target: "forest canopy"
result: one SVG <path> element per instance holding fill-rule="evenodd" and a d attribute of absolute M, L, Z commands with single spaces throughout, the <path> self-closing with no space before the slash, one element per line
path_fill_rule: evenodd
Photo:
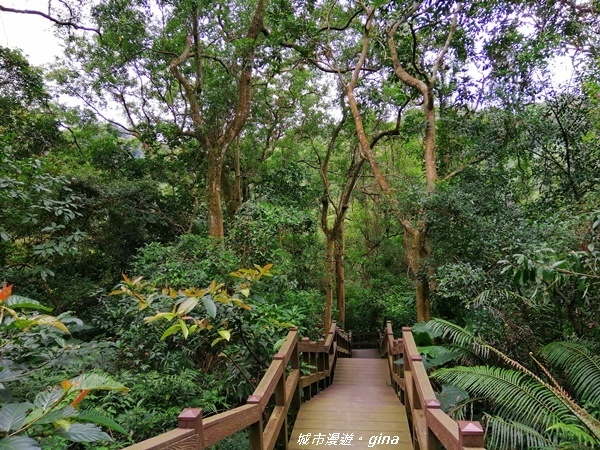
<path fill-rule="evenodd" d="M 297 326 L 302 335 L 316 338 L 333 323 L 355 332 L 378 330 L 390 319 L 396 329 L 436 319 L 428 330 L 447 327 L 460 344 L 479 339 L 530 370 L 538 371 L 533 354 L 564 371 L 567 363 L 556 354 L 566 341 L 597 365 L 600 342 L 599 241 L 600 225 L 600 124 L 599 5 L 594 1 L 507 1 L 151 0 L 48 0 L 40 10 L 21 8 L 0 0 L 3 21 L 14 15 L 45 17 L 64 47 L 53 65 L 34 67 L 20 50 L 0 46 L 0 297 L 1 407 L 26 409 L 43 401 L 34 394 L 82 375 L 95 392 L 84 400 L 105 420 L 80 418 L 88 448 L 119 448 L 171 428 L 182 406 L 197 406 L 216 413 L 247 399 L 288 327 Z M 55 433 L 42 421 L 3 428 L 0 414 L 0 442 L 20 436 L 46 448 L 77 448 L 75 433 Z M 600 420 L 600 401 L 566 374 L 557 380 L 595 421 Z M 570 428 L 562 434 L 541 428 L 539 442 L 599 445 L 598 436 L 577 434 Z M 466 388 L 465 377 L 446 367 L 434 378 Z M 501 403 L 482 399 L 475 413 L 502 413 Z M 71 386 L 54 399 L 54 408 L 83 394 Z M 485 370 L 508 370 L 506 359 L 484 360 Z M 518 448 L 512 447 L 492 433 L 488 448 Z M 521 415 L 501 419 L 536 428 Z M 505 430 L 496 414 L 491 429 Z M 584 372 L 600 384 L 600 373 Z"/>

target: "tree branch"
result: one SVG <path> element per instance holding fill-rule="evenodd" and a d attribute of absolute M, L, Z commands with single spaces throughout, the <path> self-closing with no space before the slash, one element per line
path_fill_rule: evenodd
<path fill-rule="evenodd" d="M 86 31 L 90 31 L 95 33 L 102 37 L 101 33 L 98 29 L 94 28 L 88 27 L 83 26 L 71 21 L 65 21 L 51 16 L 43 12 L 35 10 L 25 10 L 15 9 L 0 5 L 0 11 L 12 13 L 31 15 L 37 15 L 42 17 L 60 26 L 64 26 Z"/>
<path fill-rule="evenodd" d="M 329 30 L 339 31 L 343 31 L 347 29 L 355 18 L 362 12 L 362 9 L 358 9 L 349 19 L 345 25 L 341 27 L 328 26 L 322 27 L 317 31 L 322 32 Z"/>
<path fill-rule="evenodd" d="M 466 168 L 485 160 L 486 159 L 491 156 L 495 152 L 491 151 L 484 154 L 467 162 L 457 169 L 443 177 L 442 180 L 445 181 L 463 172 Z"/>
<path fill-rule="evenodd" d="M 458 19 L 458 14 L 462 6 L 459 2 L 453 14 L 451 25 L 449 32 L 443 47 L 442 48 L 439 53 L 435 63 L 432 69 L 432 73 L 430 83 L 432 85 L 436 83 L 437 73 L 449 48 L 452 39 L 457 27 Z"/>

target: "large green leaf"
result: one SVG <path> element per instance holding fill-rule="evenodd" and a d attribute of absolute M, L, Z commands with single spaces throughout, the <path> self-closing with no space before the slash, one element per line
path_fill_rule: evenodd
<path fill-rule="evenodd" d="M 202 296 L 202 301 L 207 312 L 211 318 L 215 318 L 216 316 L 217 310 L 215 302 L 214 302 L 210 296 L 204 296 L 203 298 Z"/>
<path fill-rule="evenodd" d="M 37 420 L 36 424 L 47 424 L 57 422 L 64 419 L 76 417 L 78 416 L 78 412 L 75 408 L 71 406 L 66 407 L 61 409 L 57 409 L 44 414 L 41 410 L 37 409 L 33 411 L 27 418 L 26 422 L 28 423 L 34 420 Z"/>
<path fill-rule="evenodd" d="M 120 425 L 110 418 L 97 411 L 93 410 L 86 410 L 80 412 L 77 418 L 78 421 L 94 423 L 94 424 L 101 425 L 113 430 L 121 433 L 125 435 L 128 435 L 127 431 Z"/>
<path fill-rule="evenodd" d="M 182 301 L 180 305 L 178 306 L 177 313 L 179 315 L 186 315 L 195 308 L 198 303 L 199 303 L 199 299 L 195 297 L 189 297 Z"/>
<path fill-rule="evenodd" d="M 0 410 L 0 431 L 7 432 L 20 429 L 29 411 L 33 405 L 28 402 L 21 403 L 5 404 Z"/>
<path fill-rule="evenodd" d="M 94 442 L 100 440 L 112 441 L 111 437 L 94 424 L 90 423 L 81 424 L 80 423 L 71 424 L 68 430 L 62 430 L 56 434 L 68 440 L 76 442 Z"/>
<path fill-rule="evenodd" d="M 128 390 L 124 385 L 113 380 L 109 377 L 105 375 L 97 373 L 86 373 L 74 378 L 69 381 L 71 385 L 70 389 L 73 391 L 80 391 L 87 390 L 91 391 L 96 390 L 115 390 L 124 392 Z"/>
<path fill-rule="evenodd" d="M 31 438 L 24 436 L 13 436 L 6 438 L 0 439 L 0 450 L 40 450 L 41 448 L 38 443 L 38 442 Z"/>
<path fill-rule="evenodd" d="M 468 350 L 485 359 L 489 354 L 489 346 L 482 340 L 467 330 L 457 325 L 443 319 L 435 318 L 425 324 L 425 327 L 429 332 L 439 336 L 441 334 L 444 338 L 448 338 L 457 346 Z"/>
<path fill-rule="evenodd" d="M 442 386 L 442 391 L 439 393 L 435 393 L 436 397 L 440 403 L 441 409 L 446 412 L 455 406 L 459 403 L 469 398 L 469 394 L 465 390 L 453 385 L 446 385 L 448 384 Z"/>
<path fill-rule="evenodd" d="M 51 408 L 61 399 L 64 393 L 62 389 L 58 387 L 53 387 L 55 388 L 38 393 L 35 398 L 34 403 L 35 407 L 39 408 L 40 410 L 45 411 Z"/>
<path fill-rule="evenodd" d="M 162 335 L 160 339 L 163 340 L 170 336 L 171 335 L 181 330 L 181 323 L 178 321 L 177 323 L 169 327 Z"/>
<path fill-rule="evenodd" d="M 19 379 L 25 371 L 12 371 L 11 369 L 5 368 L 0 372 L 0 381 L 3 382 L 13 381 Z"/>
<path fill-rule="evenodd" d="M 13 309 L 28 309 L 49 312 L 53 309 L 42 305 L 35 300 L 33 300 L 22 296 L 14 295 L 9 296 L 4 303 L 4 305 Z"/>

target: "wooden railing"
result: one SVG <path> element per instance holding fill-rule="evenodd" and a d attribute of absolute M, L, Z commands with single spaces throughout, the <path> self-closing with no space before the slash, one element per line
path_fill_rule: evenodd
<path fill-rule="evenodd" d="M 381 339 L 380 332 L 376 331 L 362 332 L 356 332 L 352 331 L 351 333 L 352 343 L 353 349 L 363 349 L 376 348 Z"/>
<path fill-rule="evenodd" d="M 303 338 L 299 344 L 299 350 L 302 356 L 303 370 L 307 374 L 301 377 L 300 382 L 300 386 L 303 392 L 303 400 L 309 400 L 320 391 L 328 387 L 332 384 L 336 361 L 338 357 L 351 357 L 352 353 L 352 346 L 351 339 L 347 334 L 337 327 L 334 321 L 325 339 L 320 339 L 317 341 L 311 341 L 307 338 Z"/>
<path fill-rule="evenodd" d="M 249 448 L 253 450 L 272 450 L 279 440 L 282 449 L 288 449 L 288 412 L 291 408 L 297 411 L 303 398 L 307 400 L 331 384 L 337 356 L 351 356 L 351 346 L 350 339 L 334 322 L 325 338 L 318 341 L 310 341 L 306 338 L 299 341 L 297 328 L 291 328 L 283 345 L 274 356 L 270 365 L 253 394 L 247 399 L 247 404 L 204 419 L 200 408 L 185 408 L 178 418 L 178 428 L 129 447 L 125 450 L 159 449 L 180 450 L 205 449 L 231 435 L 247 428 L 249 432 L 250 444 Z M 304 363 L 302 370 L 300 361 Z M 303 376 L 301 372 L 308 372 Z"/>
<path fill-rule="evenodd" d="M 472 421 L 455 421 L 440 409 L 440 403 L 436 397 L 419 353 L 410 327 L 402 327 L 402 338 L 394 339 L 391 322 L 387 321 L 383 352 L 387 357 L 392 385 L 405 406 L 411 429 L 414 448 L 433 450 L 444 448 L 451 450 L 460 450 L 467 449 L 471 450 L 484 449 L 484 432 L 480 423 Z M 399 358 L 403 359 L 402 364 L 394 364 Z"/>

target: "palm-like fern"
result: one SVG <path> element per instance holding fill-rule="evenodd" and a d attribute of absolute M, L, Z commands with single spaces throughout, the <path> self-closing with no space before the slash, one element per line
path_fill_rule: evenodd
<path fill-rule="evenodd" d="M 488 443 L 488 447 L 492 448 L 513 449 L 524 448 L 528 449 L 541 448 L 555 448 L 557 443 L 542 434 L 535 429 L 524 424 L 513 420 L 506 420 L 501 417 L 486 415 L 488 426 L 493 432 L 489 434 Z"/>
<path fill-rule="evenodd" d="M 554 379 L 546 368 L 540 365 L 550 381 L 542 379 L 526 368 L 457 325 L 440 319 L 434 319 L 426 327 L 448 338 L 460 346 L 470 346 L 475 353 L 485 357 L 491 351 L 513 368 L 509 369 L 487 366 L 447 368 L 436 371 L 433 376 L 440 381 L 461 387 L 473 395 L 487 398 L 496 408 L 496 416 L 488 416 L 489 432 L 488 445 L 492 448 L 516 448 L 549 447 L 558 448 L 566 442 L 579 445 L 600 446 L 600 422 L 573 400 L 570 396 Z M 600 395 L 600 359 L 579 343 L 555 343 L 544 348 L 542 355 L 554 366 L 564 371 L 574 391 L 581 400 L 596 404 Z"/>
<path fill-rule="evenodd" d="M 543 347 L 540 352 L 541 356 L 553 366 L 562 371 L 576 395 L 581 402 L 588 402 L 594 404 L 600 404 L 600 356 L 594 353 L 585 345 L 580 342 L 555 342 Z"/>
<path fill-rule="evenodd" d="M 484 359 L 488 357 L 490 348 L 485 341 L 477 337 L 465 329 L 451 322 L 441 319 L 435 318 L 425 324 L 425 329 L 433 336 L 441 336 L 450 340 L 454 345 L 469 351 Z"/>

